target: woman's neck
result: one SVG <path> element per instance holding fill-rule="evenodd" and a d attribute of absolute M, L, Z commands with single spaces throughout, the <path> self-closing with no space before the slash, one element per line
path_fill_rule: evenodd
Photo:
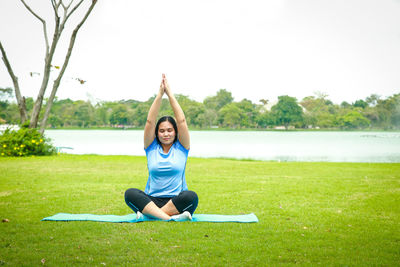
<path fill-rule="evenodd" d="M 172 143 L 168 145 L 162 144 L 163 151 L 164 153 L 168 153 L 172 145 Z"/>

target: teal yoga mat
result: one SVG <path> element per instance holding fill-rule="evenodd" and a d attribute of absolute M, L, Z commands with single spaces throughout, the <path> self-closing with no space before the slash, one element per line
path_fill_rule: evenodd
<path fill-rule="evenodd" d="M 145 216 L 137 221 L 136 214 L 121 215 L 105 215 L 83 214 L 79 214 L 59 213 L 52 216 L 42 219 L 42 221 L 95 221 L 99 222 L 128 223 L 132 223 L 148 221 L 160 221 L 160 220 Z M 229 215 L 207 214 L 194 214 L 192 218 L 192 222 L 228 222 L 247 223 L 251 223 L 258 222 L 258 219 L 255 214 L 251 213 L 252 214 L 238 215 Z"/>

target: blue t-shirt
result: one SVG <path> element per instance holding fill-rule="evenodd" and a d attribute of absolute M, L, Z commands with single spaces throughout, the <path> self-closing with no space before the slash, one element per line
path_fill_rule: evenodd
<path fill-rule="evenodd" d="M 180 192 L 188 190 L 185 178 L 185 169 L 189 151 L 177 140 L 171 147 L 168 153 L 164 153 L 161 145 L 160 145 L 155 138 L 152 143 L 145 149 L 147 160 L 149 175 L 145 190 L 146 194 L 156 197 L 172 197 L 178 195 Z"/>

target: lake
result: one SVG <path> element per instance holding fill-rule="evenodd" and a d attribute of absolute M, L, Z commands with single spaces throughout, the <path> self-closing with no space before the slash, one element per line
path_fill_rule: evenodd
<path fill-rule="evenodd" d="M 191 131 L 191 147 L 189 155 L 196 157 L 221 157 L 275 161 L 313 161 L 336 162 L 400 162 L 400 132 L 346 132 L 292 131 L 287 132 L 281 131 Z M 45 135 L 52 139 L 53 144 L 58 147 L 70 147 L 68 148 L 61 148 L 61 152 L 73 154 L 126 155 L 145 155 L 143 148 L 143 130 L 46 130 Z"/>

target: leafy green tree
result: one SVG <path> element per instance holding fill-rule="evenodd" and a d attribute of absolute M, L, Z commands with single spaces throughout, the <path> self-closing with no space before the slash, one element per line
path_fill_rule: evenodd
<path fill-rule="evenodd" d="M 13 98 L 12 97 L 13 89 L 8 87 L 6 88 L 0 88 L 0 124 L 4 123 L 13 124 L 18 124 L 20 119 L 19 116 L 18 106 L 14 103 L 9 101 Z"/>
<path fill-rule="evenodd" d="M 63 126 L 63 120 L 61 116 L 61 111 L 64 106 L 62 105 L 66 102 L 68 102 L 72 103 L 72 100 L 68 99 L 69 100 L 58 100 L 57 96 L 54 100 L 53 105 L 53 111 L 50 115 L 49 113 L 48 124 L 49 126 L 54 128 Z M 31 99 L 30 104 L 34 105 L 33 104 L 33 99 Z"/>
<path fill-rule="evenodd" d="M 256 123 L 256 118 L 259 112 L 256 105 L 251 102 L 250 100 L 244 99 L 243 100 L 237 103 L 235 103 L 241 111 L 241 119 L 240 123 L 241 127 L 255 127 Z"/>
<path fill-rule="evenodd" d="M 208 97 L 204 99 L 203 103 L 207 109 L 213 109 L 217 111 L 218 111 L 224 106 L 230 103 L 232 103 L 233 99 L 231 92 L 230 92 L 225 89 L 220 89 L 215 96 Z"/>
<path fill-rule="evenodd" d="M 367 105 L 374 106 L 378 103 L 378 101 L 380 98 L 380 96 L 376 94 L 372 94 L 368 97 L 367 97 L 365 101 L 369 104 Z"/>
<path fill-rule="evenodd" d="M 274 117 L 276 122 L 279 124 L 284 125 L 286 129 L 287 129 L 290 124 L 293 123 L 297 123 L 303 121 L 303 112 L 302 108 L 298 105 L 297 100 L 296 98 L 285 95 L 283 96 L 279 96 L 278 99 L 278 103 L 271 108 L 271 112 Z"/>
<path fill-rule="evenodd" d="M 317 121 L 317 125 L 321 128 L 337 128 L 338 126 L 337 122 L 336 121 L 336 116 L 337 115 L 325 112 L 323 113 L 321 113 L 316 117 Z"/>
<path fill-rule="evenodd" d="M 265 111 L 261 113 L 258 113 L 256 118 L 255 119 L 258 126 L 262 128 L 266 128 L 269 126 L 274 125 L 275 122 L 273 117 L 270 112 L 266 111 Z"/>
<path fill-rule="evenodd" d="M 201 103 L 195 101 L 191 101 L 191 104 L 185 107 L 184 111 L 188 124 L 197 127 L 201 127 L 203 123 L 202 117 L 199 115 L 204 114 L 205 110 L 204 105 Z"/>
<path fill-rule="evenodd" d="M 148 101 L 139 103 L 133 112 L 133 124 L 139 127 L 144 127 L 146 123 L 147 119 L 148 112 L 152 103 L 154 99 L 155 98 L 150 98 Z"/>
<path fill-rule="evenodd" d="M 366 118 L 359 112 L 353 110 L 344 115 L 338 117 L 338 123 L 341 128 L 346 129 L 351 129 L 364 128 L 369 126 L 370 125 L 370 121 Z"/>
<path fill-rule="evenodd" d="M 362 113 L 370 122 L 372 127 L 377 127 L 378 124 L 379 126 L 379 115 L 378 110 L 374 107 L 367 106 L 362 112 Z"/>
<path fill-rule="evenodd" d="M 127 125 L 129 117 L 128 110 L 127 106 L 123 104 L 118 104 L 118 105 L 114 107 L 111 113 L 110 120 L 111 124 L 118 125 Z"/>
<path fill-rule="evenodd" d="M 95 125 L 100 126 L 106 126 L 110 125 L 110 118 L 112 109 L 107 105 L 107 102 L 100 102 L 95 105 L 94 109 Z"/>
<path fill-rule="evenodd" d="M 160 117 L 163 116 L 172 116 L 173 118 L 174 114 L 173 111 L 171 107 L 168 99 L 167 98 L 163 98 L 162 101 L 159 112 L 158 116 Z"/>
<path fill-rule="evenodd" d="M 61 126 L 63 126 L 63 122 L 60 117 L 59 117 L 53 113 L 52 115 L 51 113 L 48 119 L 48 125 L 53 128 L 63 127 Z"/>
<path fill-rule="evenodd" d="M 78 125 L 78 126 L 83 127 L 88 127 L 93 120 L 94 110 L 93 112 L 93 107 L 90 102 L 81 101 L 77 101 L 74 103 L 76 106 L 74 114 Z"/>
<path fill-rule="evenodd" d="M 351 108 L 352 105 L 345 101 L 343 101 L 340 105 L 341 108 Z"/>
<path fill-rule="evenodd" d="M 12 88 L 0 88 L 0 124 L 3 123 L 4 123 L 10 120 L 9 115 L 7 111 L 7 109 L 9 106 L 10 105 L 9 100 L 12 96 Z"/>
<path fill-rule="evenodd" d="M 219 112 L 219 113 L 223 126 L 225 126 L 233 128 L 239 128 L 241 122 L 243 118 L 242 110 L 238 107 L 238 105 L 234 103 L 230 103 L 230 104 L 223 106 Z"/>
<path fill-rule="evenodd" d="M 355 102 L 353 105 L 355 107 L 359 107 L 363 109 L 367 107 L 368 105 L 368 103 L 361 99 L 356 101 Z"/>
<path fill-rule="evenodd" d="M 6 101 L 7 101 L 12 98 L 12 95 L 13 89 L 9 87 L 5 88 L 0 88 L 0 100 L 1 102 Z"/>
<path fill-rule="evenodd" d="M 301 101 L 301 105 L 306 109 L 304 116 L 304 124 L 308 126 L 316 126 L 324 128 L 328 128 L 335 127 L 335 118 L 337 111 L 340 108 L 336 106 L 329 99 L 325 99 L 326 95 L 321 93 L 319 97 L 311 96 L 306 97 Z M 348 103 L 349 107 L 352 106 Z"/>
<path fill-rule="evenodd" d="M 57 108 L 56 106 L 56 110 L 54 113 L 55 116 L 59 117 L 59 118 L 62 122 L 62 126 L 71 126 L 75 125 L 74 122 L 74 111 L 75 107 L 74 103 L 75 102 L 70 99 L 65 99 L 56 102 Z"/>
<path fill-rule="evenodd" d="M 400 127 L 400 94 L 396 94 L 384 100 L 378 100 L 378 102 L 376 106 L 379 118 L 379 125 L 384 128 L 387 129 L 396 128 Z"/>
<path fill-rule="evenodd" d="M 198 115 L 197 120 L 202 127 L 207 127 L 211 128 L 212 126 L 216 126 L 218 123 L 217 118 L 218 120 L 218 112 L 213 109 L 205 109 L 204 112 Z"/>

